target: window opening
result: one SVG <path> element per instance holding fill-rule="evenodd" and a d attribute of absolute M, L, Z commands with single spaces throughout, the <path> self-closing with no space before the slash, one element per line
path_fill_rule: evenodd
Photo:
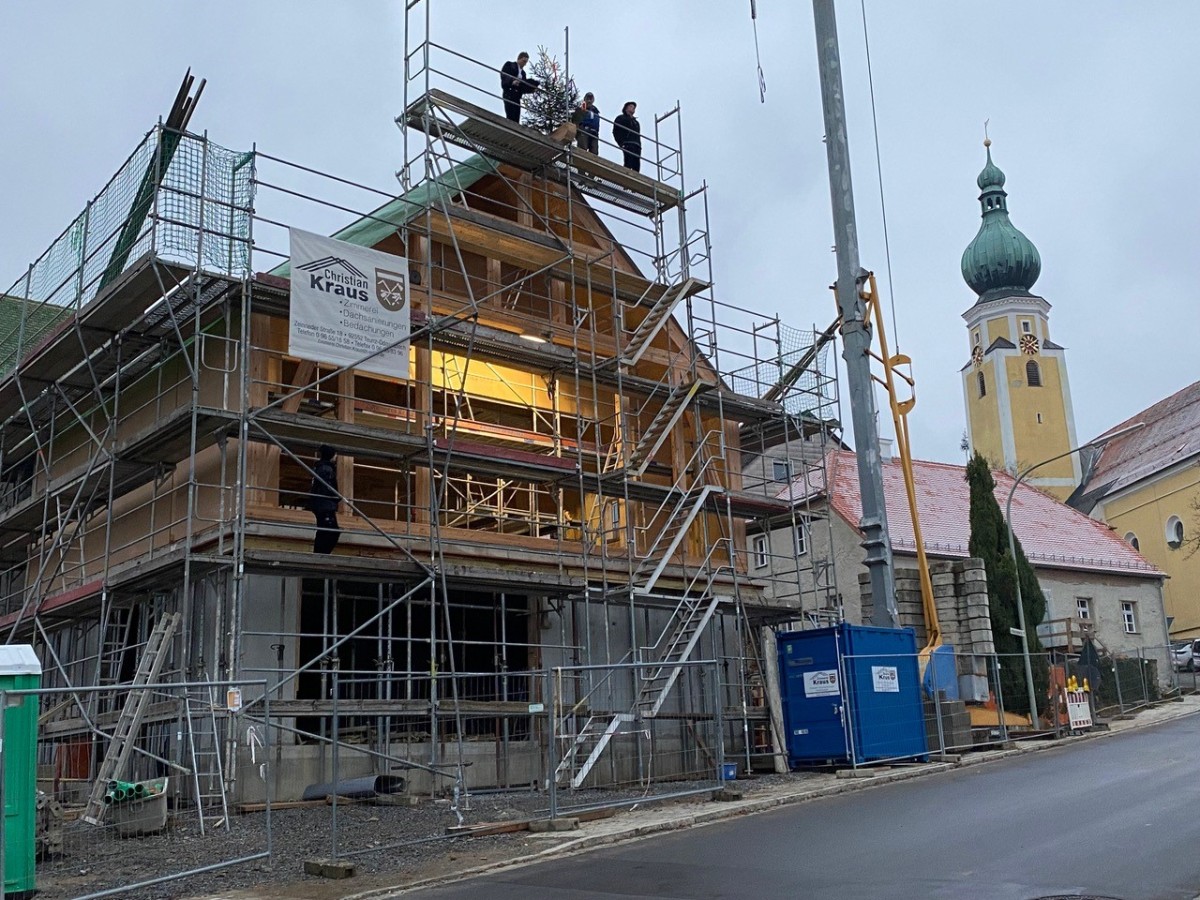
<path fill-rule="evenodd" d="M 768 564 L 768 540 L 767 535 L 756 535 L 753 539 L 752 547 L 753 551 L 754 564 L 756 568 L 765 568 Z"/>
<path fill-rule="evenodd" d="M 1177 516 L 1172 516 L 1167 520 L 1166 531 L 1166 537 L 1168 545 L 1171 549 L 1177 549 L 1183 544 L 1185 536 L 1185 530 L 1182 520 Z"/>
<path fill-rule="evenodd" d="M 1122 601 L 1121 606 L 1122 616 L 1125 634 L 1134 634 L 1138 632 L 1138 627 L 1136 613 L 1136 603 L 1128 601 Z"/>
<path fill-rule="evenodd" d="M 1040 370 L 1037 363 L 1031 360 L 1026 365 L 1026 381 L 1028 386 L 1033 387 L 1041 387 Z"/>

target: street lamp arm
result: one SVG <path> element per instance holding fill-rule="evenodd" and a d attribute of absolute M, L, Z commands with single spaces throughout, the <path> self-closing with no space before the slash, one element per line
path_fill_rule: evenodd
<path fill-rule="evenodd" d="M 1010 555 L 1013 561 L 1015 579 L 1016 607 L 1028 697 L 1032 726 L 1038 727 L 1037 705 L 1029 651 L 1028 631 L 1024 611 L 1020 580 L 1020 572 L 1017 566 L 1014 531 L 1011 515 L 1011 504 L 1017 488 L 1027 476 L 1039 467 L 1071 455 L 1089 447 L 1102 446 L 1117 438 L 1143 427 L 1145 423 L 1139 422 L 1034 464 L 1017 475 L 1009 492 L 1006 503 L 1005 517 Z"/>

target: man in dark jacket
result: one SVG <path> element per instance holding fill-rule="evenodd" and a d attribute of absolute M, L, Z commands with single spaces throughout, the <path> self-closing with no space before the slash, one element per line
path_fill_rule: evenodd
<path fill-rule="evenodd" d="M 577 143 L 580 149 L 596 154 L 599 152 L 599 141 L 598 136 L 601 119 L 600 112 L 594 101 L 594 94 L 588 91 L 585 95 L 577 114 Z"/>
<path fill-rule="evenodd" d="M 335 451 L 329 445 L 322 445 L 318 452 L 319 459 L 314 466 L 308 504 L 316 519 L 316 530 L 313 549 L 314 553 L 331 554 L 340 539 L 340 529 L 336 515 L 339 505 L 339 494 L 336 467 L 334 463 Z"/>
<path fill-rule="evenodd" d="M 631 101 L 624 104 L 621 114 L 614 120 L 613 129 L 613 135 L 616 143 L 624 151 L 624 166 L 635 172 L 640 171 L 641 148 L 640 125 L 635 116 L 636 108 L 636 103 Z"/>
<path fill-rule="evenodd" d="M 529 59 L 529 54 L 523 51 L 517 55 L 516 61 L 507 61 L 502 67 L 500 75 L 501 90 L 507 118 L 514 122 L 520 122 L 521 98 L 526 94 L 534 92 L 539 86 L 538 80 L 527 78 L 524 68 Z"/>

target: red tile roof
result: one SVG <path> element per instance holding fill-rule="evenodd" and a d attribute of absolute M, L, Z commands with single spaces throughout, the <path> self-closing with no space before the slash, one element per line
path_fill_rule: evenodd
<path fill-rule="evenodd" d="M 1162 573 L 1104 524 L 1094 520 L 1023 482 L 1014 495 L 1012 506 L 1013 528 L 1028 558 L 1036 567 L 1104 571 L 1160 577 Z M 940 557 L 967 557 L 969 537 L 969 491 L 963 466 L 925 461 L 914 461 L 915 490 L 927 554 Z M 883 478 L 889 530 L 894 550 L 903 553 L 914 553 L 916 546 L 901 466 L 898 461 L 884 462 Z M 862 513 L 856 458 L 852 451 L 831 450 L 827 462 L 834 511 L 856 529 Z M 823 493 L 818 485 L 798 480 L 779 494 L 794 499 Z M 996 499 L 1003 510 L 1014 479 L 1004 471 L 994 471 Z"/>
<path fill-rule="evenodd" d="M 1078 492 L 1082 502 L 1071 501 L 1087 511 L 1100 498 L 1200 454 L 1200 380 L 1104 432 L 1108 434 L 1142 422 L 1144 426 L 1103 446 L 1086 474 L 1084 487 Z"/>

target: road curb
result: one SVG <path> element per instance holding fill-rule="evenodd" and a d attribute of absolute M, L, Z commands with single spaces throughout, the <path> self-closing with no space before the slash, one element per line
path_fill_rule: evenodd
<path fill-rule="evenodd" d="M 1117 731 L 1099 731 L 1065 737 L 1049 743 L 1029 743 L 1011 749 L 993 752 L 985 756 L 953 762 L 919 764 L 905 769 L 881 772 L 874 776 L 848 780 L 780 795 L 721 804 L 712 809 L 688 813 L 669 820 L 632 826 L 626 829 L 603 834 L 586 835 L 545 848 L 523 857 L 483 864 L 449 876 L 435 877 L 346 896 L 343 900 L 388 900 L 412 892 L 464 880 L 493 872 L 518 868 L 556 858 L 574 855 L 654 835 L 717 823 L 786 806 L 864 790 L 877 786 L 974 767 L 1023 755 L 1068 747 L 1081 742 L 1120 735 L 1200 714 L 1200 710 L 1189 709 L 1140 724 L 1136 722 Z"/>

